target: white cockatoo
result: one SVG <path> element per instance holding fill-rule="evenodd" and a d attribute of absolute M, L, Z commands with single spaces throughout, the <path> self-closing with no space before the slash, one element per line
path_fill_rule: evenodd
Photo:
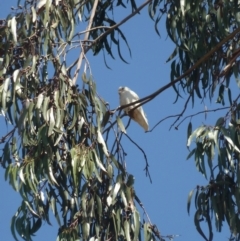
<path fill-rule="evenodd" d="M 132 109 L 136 106 L 140 104 L 138 103 L 124 108 L 125 113 L 129 115 L 131 119 L 132 119 L 138 123 L 145 131 L 148 131 L 149 127 L 148 125 L 148 121 L 144 112 L 142 106 L 140 106 L 137 108 L 133 110 Z M 127 87 L 119 87 L 118 91 L 120 100 L 120 106 L 122 106 L 136 101 L 139 100 L 139 96 L 137 94 Z"/>

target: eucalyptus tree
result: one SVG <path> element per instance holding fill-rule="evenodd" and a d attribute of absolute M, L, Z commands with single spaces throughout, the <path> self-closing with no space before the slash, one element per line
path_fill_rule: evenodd
<path fill-rule="evenodd" d="M 29 241 L 41 226 L 43 220 L 50 223 L 49 216 L 51 211 L 59 225 L 57 240 L 109 240 L 139 240 L 143 231 L 144 240 L 157 239 L 163 240 L 156 226 L 149 221 L 144 221 L 139 211 L 142 203 L 134 190 L 134 177 L 128 173 L 123 163 L 125 153 L 121 145 L 121 136 L 126 132 L 118 113 L 123 107 L 110 111 L 108 104 L 97 95 L 96 84 L 92 78 L 91 67 L 86 55 L 90 50 L 96 55 L 102 50 L 104 58 L 106 53 L 113 57 L 112 49 L 117 48 L 120 59 L 125 61 L 121 53 L 120 43 L 125 43 L 130 53 L 130 47 L 120 27 L 144 8 L 148 7 L 149 15 L 154 21 L 156 33 L 160 35 L 158 24 L 161 19 L 165 17 L 167 34 L 175 46 L 172 54 L 166 62 L 171 62 L 170 81 L 150 95 L 132 103 L 141 105 L 152 100 L 168 88 L 172 88 L 176 93 L 176 101 L 184 94 L 188 97 L 182 110 L 176 117 L 172 127 L 178 128 L 185 119 L 220 110 L 225 110 L 226 114 L 217 120 L 215 124 L 201 126 L 193 131 L 191 121 L 188 127 L 188 148 L 195 139 L 195 147 L 189 152 L 188 159 L 194 156 L 197 169 L 205 176 L 208 183 L 190 192 L 187 207 L 189 212 L 191 200 L 195 190 L 195 201 L 196 211 L 194 220 L 197 230 L 205 240 L 213 240 L 213 220 L 218 231 L 222 229 L 223 221 L 227 221 L 233 239 L 239 240 L 240 236 L 239 214 L 240 200 L 239 183 L 240 173 L 239 155 L 240 151 L 239 136 L 239 123 L 240 107 L 238 102 L 239 94 L 231 90 L 236 89 L 233 79 L 239 85 L 239 14 L 240 7 L 238 1 L 186 0 L 175 1 L 149 0 L 138 6 L 135 1 L 61 0 L 27 0 L 22 3 L 18 2 L 6 19 L 0 20 L 0 101 L 1 113 L 12 128 L 1 140 L 3 148 L 1 162 L 6 171 L 5 177 L 14 189 L 20 193 L 22 202 L 12 219 L 11 228 L 14 239 L 18 240 L 19 236 Z M 191 101 L 193 106 L 197 98 L 203 101 L 212 100 L 216 90 L 218 94 L 217 103 L 224 105 L 227 94 L 229 105 L 211 110 L 204 110 L 186 117 L 185 112 Z M 114 21 L 114 13 L 118 7 L 123 11 L 130 7 L 133 11 L 118 23 Z M 201 223 L 204 219 L 208 222 L 209 234 L 204 234 L 201 228 Z M 108 138 L 111 133 L 116 137 L 113 141 Z M 120 130 L 115 134 L 114 127 Z"/>
<path fill-rule="evenodd" d="M 43 221 L 50 224 L 50 212 L 54 215 L 59 226 L 57 240 L 118 240 L 122 239 L 133 240 L 138 240 L 141 230 L 144 230 L 145 239 L 161 238 L 158 229 L 149 222 L 142 222 L 137 206 L 142 205 L 134 190 L 134 177 L 128 173 L 123 164 L 125 154 L 120 141 L 125 130 L 120 117 L 111 122 L 110 118 L 118 110 L 110 110 L 108 104 L 97 95 L 96 84 L 93 79 L 90 66 L 86 54 L 90 49 L 96 55 L 101 51 L 106 52 L 112 56 L 112 44 L 117 47 L 120 58 L 125 61 L 121 54 L 120 43 L 124 42 L 130 50 L 126 38 L 112 17 L 116 8 L 122 8 L 126 7 L 123 2 L 103 1 L 78 1 L 74 0 L 64 1 L 41 0 L 18 2 L 6 19 L 0 20 L 1 54 L 0 77 L 1 81 L 0 90 L 0 100 L 1 112 L 11 129 L 1 140 L 3 147 L 1 159 L 2 167 L 6 169 L 5 176 L 13 188 L 21 195 L 22 201 L 11 222 L 11 231 L 15 240 L 22 238 L 29 241 L 41 227 Z M 131 1 L 128 5 L 132 8 L 132 17 L 139 11 L 135 2 Z M 112 143 L 107 139 L 112 132 L 115 137 Z M 119 125 L 120 131 L 115 135 L 115 125 Z M 77 48 L 79 53 L 75 55 Z"/>

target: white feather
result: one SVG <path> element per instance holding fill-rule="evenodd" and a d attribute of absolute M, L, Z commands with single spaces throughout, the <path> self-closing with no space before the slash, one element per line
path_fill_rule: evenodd
<path fill-rule="evenodd" d="M 132 111 L 130 110 L 132 109 L 136 106 L 140 104 L 138 103 L 125 108 L 124 107 L 124 111 L 135 121 L 141 126 L 143 127 L 145 131 L 148 131 L 149 127 L 148 125 L 148 121 L 144 112 L 142 106 L 140 106 Z M 119 87 L 118 94 L 119 92 L 120 102 L 120 106 L 122 106 L 136 101 L 139 100 L 139 96 L 133 91 L 127 87 Z"/>

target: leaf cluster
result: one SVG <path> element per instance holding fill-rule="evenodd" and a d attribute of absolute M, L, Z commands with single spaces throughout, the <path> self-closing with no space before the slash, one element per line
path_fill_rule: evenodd
<path fill-rule="evenodd" d="M 239 13 L 239 5 L 238 1 L 214 1 L 210 0 L 206 1 L 201 0 L 195 1 L 185 0 L 187 1 L 168 1 L 161 5 L 162 1 L 157 0 L 150 3 L 149 12 L 150 16 L 154 19 L 157 33 L 157 25 L 163 15 L 166 15 L 166 28 L 168 35 L 176 47 L 166 62 L 171 61 L 171 81 L 180 76 L 195 65 L 202 57 L 206 56 L 202 63 L 176 85 L 172 85 L 177 95 L 177 100 L 181 95 L 180 89 L 191 96 L 193 105 L 195 96 L 201 99 L 208 97 L 211 101 L 214 92 L 219 84 L 219 92 L 230 87 L 230 82 L 231 76 L 234 76 L 239 87 L 239 35 L 239 23 L 238 19 Z M 217 102 L 225 104 L 220 93 Z M 207 53 L 215 48 L 215 52 L 208 56 Z M 230 95 L 232 91 L 229 89 Z"/>
<path fill-rule="evenodd" d="M 197 186 L 195 196 L 195 204 L 196 210 L 194 220 L 197 230 L 205 240 L 213 240 L 212 218 L 214 220 L 217 231 L 221 232 L 223 224 L 226 220 L 228 224 L 233 240 L 239 240 L 240 226 L 239 212 L 240 208 L 240 189 L 239 185 L 240 181 L 239 163 L 240 159 L 240 138 L 239 128 L 240 106 L 238 103 L 232 111 L 231 115 L 224 118 L 221 116 L 213 127 L 209 126 L 202 126 L 196 129 L 192 133 L 192 124 L 189 122 L 187 147 L 195 140 L 195 146 L 189 154 L 187 158 L 188 159 L 194 156 L 196 168 L 207 178 L 208 173 L 210 176 L 208 186 Z M 206 221 L 208 226 L 209 232 L 208 238 L 204 233 L 200 225 L 202 221 Z M 188 200 L 188 213 L 190 210 L 190 205 L 194 190 L 192 190 L 189 195 Z M 215 158 L 215 151 L 219 154 Z M 208 169 L 206 169 L 206 165 L 208 165 Z"/>
<path fill-rule="evenodd" d="M 94 7 L 95 1 L 78 1 L 74 0 L 62 1 L 42 0 L 38 1 L 25 1 L 23 6 L 19 5 L 6 19 L 0 21 L 0 108 L 7 124 L 13 129 L 0 140 L 3 145 L 1 164 L 5 169 L 5 178 L 14 189 L 20 193 L 22 200 L 21 204 L 12 219 L 11 228 L 14 239 L 18 240 L 19 236 L 25 240 L 32 240 L 44 221 L 51 225 L 51 211 L 59 226 L 57 240 L 141 240 L 141 229 L 144 235 L 144 240 L 154 240 L 161 237 L 156 227 L 149 222 L 142 221 L 136 203 L 141 203 L 137 197 L 134 188 L 134 177 L 125 171 L 124 162 L 125 153 L 120 141 L 123 133 L 113 127 L 116 122 L 121 130 L 125 129 L 122 123 L 121 118 L 117 117 L 115 123 L 111 122 L 112 115 L 106 102 L 98 95 L 89 64 L 85 55 L 86 51 L 91 48 L 95 54 L 104 49 L 113 57 L 111 42 L 117 46 L 119 55 L 122 59 L 119 39 L 123 39 L 128 46 L 125 36 L 112 19 L 108 16 L 114 9 L 113 1 L 99 1 L 95 12 Z M 77 86 L 72 79 L 77 76 L 81 66 L 77 66 L 80 57 L 74 56 L 75 60 L 69 64 L 69 56 L 74 48 L 79 48 L 82 57 L 85 61 L 85 69 Z M 101 36 L 114 25 L 109 39 Z M 91 22 L 86 31 L 78 31 L 82 26 L 84 29 L 87 21 Z M 137 9 L 134 1 L 130 1 L 132 11 Z M 114 136 L 112 148 L 109 140 L 109 136 Z M 117 6 L 126 6 L 122 1 L 118 1 Z M 80 36 L 90 32 L 83 41 Z"/>

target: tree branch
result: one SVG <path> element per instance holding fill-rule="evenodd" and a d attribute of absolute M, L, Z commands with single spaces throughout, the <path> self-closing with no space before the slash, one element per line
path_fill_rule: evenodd
<path fill-rule="evenodd" d="M 90 48 L 84 48 L 80 55 L 77 63 L 77 67 L 75 72 L 74 74 L 73 80 L 72 82 L 74 86 L 76 83 L 76 79 L 77 81 L 79 71 L 81 67 L 82 61 L 84 56 L 89 49 Z M 89 23 L 86 31 L 87 31 L 84 38 L 84 41 L 88 40 L 89 36 L 89 32 L 90 33 L 88 30 L 90 30 L 92 25 L 93 19 L 95 15 L 98 3 L 98 0 L 95 0 L 93 6 L 93 7 L 89 21 Z"/>
<path fill-rule="evenodd" d="M 152 2 L 152 0 L 148 0 L 139 7 L 133 12 L 121 21 L 118 23 L 114 25 L 101 35 L 97 38 L 94 40 L 92 44 L 96 44 L 97 42 L 105 37 L 112 32 L 112 31 L 120 26 L 130 19 L 138 13 L 147 5 L 151 2 Z"/>
<path fill-rule="evenodd" d="M 137 14 L 141 10 L 153 0 L 149 0 L 144 3 L 138 8 L 133 12 L 121 21 L 118 23 L 109 28 L 108 29 L 108 30 L 98 37 L 93 41 L 92 41 L 90 46 L 89 46 L 84 49 L 84 54 L 82 51 L 81 53 L 77 63 L 77 68 L 74 75 L 73 80 L 73 85 L 75 85 L 77 80 L 79 71 L 82 63 L 82 60 L 84 56 L 92 47 L 92 46 L 105 37 L 112 32 L 112 31 L 120 26 Z M 91 30 L 92 23 L 96 10 L 98 2 L 98 0 L 95 0 L 91 15 L 87 29 L 88 30 L 85 30 L 86 33 L 83 41 L 87 41 Z M 96 29 L 95 27 L 94 29 Z"/>
<path fill-rule="evenodd" d="M 139 103 L 141 103 L 133 108 L 134 109 L 135 109 L 144 104 L 145 104 L 153 99 L 167 89 L 177 83 L 181 80 L 187 76 L 193 71 L 210 58 L 212 54 L 222 47 L 222 45 L 232 38 L 237 34 L 240 32 L 240 27 L 239 27 L 219 43 L 211 50 L 196 62 L 193 66 L 180 76 L 174 80 L 162 87 L 153 93 L 147 96 L 129 104 L 118 107 L 116 110 L 124 109 L 125 108 Z"/>
<path fill-rule="evenodd" d="M 227 109 L 232 107 L 230 106 L 226 107 L 218 108 L 215 109 L 209 110 L 200 111 L 194 114 L 190 115 L 187 116 L 182 119 L 176 127 L 177 130 L 178 128 L 187 118 L 191 118 L 200 114 L 212 112 L 216 112 L 217 111 Z"/>
<path fill-rule="evenodd" d="M 142 148 L 134 141 L 125 133 L 124 133 L 127 138 L 143 153 L 145 159 L 146 165 L 144 169 L 146 172 L 146 176 L 148 176 L 151 183 L 152 183 L 151 175 L 150 174 L 149 169 L 148 171 L 149 166 L 146 154 Z"/>

